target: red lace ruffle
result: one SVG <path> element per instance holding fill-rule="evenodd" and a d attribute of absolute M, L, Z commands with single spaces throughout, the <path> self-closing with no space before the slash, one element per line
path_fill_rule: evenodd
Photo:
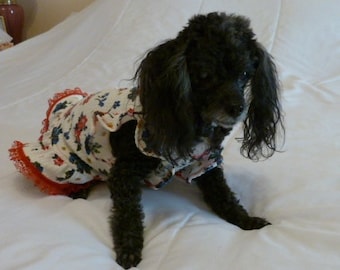
<path fill-rule="evenodd" d="M 26 177 L 32 181 L 37 186 L 43 191 L 51 195 L 69 195 L 73 193 L 78 192 L 84 189 L 88 188 L 98 182 L 94 180 L 84 184 L 59 184 L 52 181 L 43 175 L 35 165 L 31 163 L 30 159 L 26 156 L 24 150 L 25 144 L 18 141 L 14 141 L 13 145 L 9 150 L 9 154 L 10 158 L 13 162 L 18 171 L 22 173 Z M 48 101 L 49 107 L 46 113 L 46 118 L 43 122 L 43 126 L 41 130 L 41 134 L 45 133 L 48 129 L 49 125 L 49 118 L 53 108 L 60 100 L 68 96 L 77 94 L 85 97 L 89 95 L 84 92 L 79 88 L 74 89 L 68 89 L 63 92 L 55 94 L 53 98 Z"/>
<path fill-rule="evenodd" d="M 9 150 L 10 159 L 14 162 L 14 164 L 18 171 L 22 173 L 25 177 L 32 181 L 42 191 L 48 194 L 53 195 L 69 195 L 91 187 L 99 181 L 93 180 L 84 184 L 69 184 L 71 183 L 63 184 L 59 184 L 54 182 L 47 178 L 37 169 L 35 165 L 31 163 L 29 159 L 25 154 L 23 148 L 26 145 L 18 141 L 14 141 L 13 145 Z"/>

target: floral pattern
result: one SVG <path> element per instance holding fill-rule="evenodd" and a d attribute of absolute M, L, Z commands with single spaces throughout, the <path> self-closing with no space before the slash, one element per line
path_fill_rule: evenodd
<path fill-rule="evenodd" d="M 10 151 L 11 158 L 21 172 L 32 179 L 45 190 L 49 183 L 41 183 L 41 179 L 52 183 L 46 192 L 55 194 L 72 192 L 68 190 L 69 184 L 83 185 L 92 181 L 101 181 L 106 179 L 110 169 L 115 162 L 115 158 L 112 154 L 109 145 L 109 133 L 118 130 L 126 121 L 137 120 L 138 123 L 135 136 L 136 145 L 143 154 L 156 157 L 162 160 L 158 168 L 150 174 L 144 182 L 147 186 L 157 189 L 168 183 L 176 176 L 188 182 L 210 169 L 220 165 L 221 161 L 221 149 L 211 151 L 209 145 L 204 139 L 195 147 L 190 158 L 185 160 L 174 158 L 175 162 L 171 162 L 157 155 L 150 150 L 144 140 L 148 133 L 144 125 L 141 106 L 136 88 L 111 90 L 103 91 L 89 95 L 77 88 L 57 94 L 50 100 L 46 118 L 38 142 L 23 144 L 16 141 Z M 63 185 L 63 189 L 56 191 L 55 183 Z"/>

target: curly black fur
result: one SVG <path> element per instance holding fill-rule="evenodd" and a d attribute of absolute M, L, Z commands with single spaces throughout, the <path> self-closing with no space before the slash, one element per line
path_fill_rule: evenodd
<path fill-rule="evenodd" d="M 247 157 L 254 160 L 270 157 L 277 149 L 276 136 L 277 130 L 283 126 L 279 98 L 279 85 L 275 67 L 271 57 L 257 41 L 249 25 L 249 20 L 241 16 L 229 15 L 222 13 L 209 13 L 211 14 L 194 16 L 176 38 L 165 42 L 148 52 L 136 71 L 135 78 L 143 109 L 143 118 L 149 134 L 147 145 L 154 152 L 174 163 L 173 156 L 185 157 L 189 156 L 194 146 L 203 138 L 207 139 L 213 153 L 222 153 L 221 143 L 237 122 L 244 121 L 244 137 L 242 141 L 241 151 Z M 111 134 L 110 140 L 113 154 L 117 159 L 112 169 L 108 182 L 114 204 L 110 221 L 117 262 L 127 269 L 140 263 L 143 244 L 143 213 L 141 203 L 141 191 L 140 182 L 156 169 L 161 160 L 143 155 L 136 147 L 134 137 L 136 122 L 130 121 L 116 132 Z M 265 219 L 250 216 L 235 198 L 234 194 L 227 185 L 221 168 L 216 168 L 195 179 L 206 202 L 218 216 L 244 229 L 258 229 L 269 224 Z"/>
<path fill-rule="evenodd" d="M 140 153 L 134 142 L 134 132 L 136 125 L 136 121 L 131 121 L 122 126 L 119 131 L 111 134 L 110 138 L 113 154 L 117 159 L 111 171 L 111 175 L 108 184 L 113 202 L 112 216 L 110 220 L 113 239 L 115 250 L 117 257 L 117 262 L 124 267 L 130 267 L 139 263 L 141 259 L 141 253 L 143 245 L 143 220 L 144 216 L 140 202 L 141 198 L 141 189 L 140 184 L 147 176 L 150 172 L 156 168 L 160 161 L 154 158 L 148 157 Z"/>
<path fill-rule="evenodd" d="M 232 117 L 238 116 L 248 108 L 244 124 L 244 136 L 241 149 L 243 154 L 251 159 L 256 160 L 262 157 L 270 157 L 276 150 L 276 137 L 277 129 L 282 127 L 282 118 L 279 100 L 279 84 L 275 66 L 270 55 L 256 40 L 252 31 L 249 26 L 249 20 L 241 16 L 229 15 L 222 13 L 209 13 L 211 14 L 194 16 L 175 39 L 166 41 L 149 52 L 141 63 L 135 75 L 139 88 L 142 103 L 144 107 L 145 118 L 151 134 L 150 143 L 157 152 L 170 156 L 173 151 L 185 156 L 189 153 L 200 134 L 201 123 L 208 124 L 213 123 L 217 114 L 228 114 Z M 244 94 L 247 85 L 250 91 L 247 101 Z M 223 124 L 232 126 L 237 118 Z"/>
<path fill-rule="evenodd" d="M 205 200 L 207 204 L 211 207 L 214 212 L 223 219 L 231 223 L 236 225 L 245 230 L 258 229 L 270 224 L 270 223 L 265 220 L 261 218 L 255 217 L 250 217 L 246 211 L 239 203 L 234 194 L 226 184 L 224 177 L 223 172 L 220 168 L 215 168 L 198 178 L 196 182 L 198 186 L 202 192 Z"/>

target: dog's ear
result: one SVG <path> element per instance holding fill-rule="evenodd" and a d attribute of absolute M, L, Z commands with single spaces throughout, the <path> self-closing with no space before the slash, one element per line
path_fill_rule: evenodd
<path fill-rule="evenodd" d="M 171 154 L 186 155 L 190 152 L 194 135 L 193 118 L 192 105 L 190 101 L 191 89 L 191 84 L 186 64 L 185 51 L 187 45 L 175 39 L 167 41 L 148 52 L 138 68 L 135 77 L 138 87 L 143 108 L 144 118 L 148 132 L 147 145 L 155 152 L 171 158 Z"/>
<path fill-rule="evenodd" d="M 277 149 L 277 132 L 280 127 L 284 131 L 282 120 L 281 106 L 279 100 L 279 83 L 276 68 L 269 53 L 258 43 L 256 43 L 256 57 L 258 60 L 255 73 L 251 80 L 249 97 L 250 99 L 248 114 L 244 122 L 244 134 L 243 143 L 241 148 L 242 154 L 253 160 L 257 160 L 262 157 L 267 158 L 273 155 L 273 154 Z"/>

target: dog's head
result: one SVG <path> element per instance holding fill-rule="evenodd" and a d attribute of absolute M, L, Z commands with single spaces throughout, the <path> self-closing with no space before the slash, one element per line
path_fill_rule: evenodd
<path fill-rule="evenodd" d="M 275 66 L 270 55 L 266 51 L 255 39 L 254 35 L 249 26 L 249 20 L 241 16 L 229 15 L 222 13 L 209 13 L 211 14 L 194 16 L 176 38 L 165 42 L 148 52 L 136 72 L 136 77 L 146 122 L 150 135 L 150 145 L 154 151 L 167 155 L 174 153 L 185 155 L 189 153 L 195 142 L 201 135 L 202 125 L 230 129 L 236 122 L 244 121 L 244 133 L 241 150 L 244 155 L 255 160 L 261 157 L 270 157 L 276 149 L 276 130 L 282 125 L 279 98 L 279 85 Z"/>

